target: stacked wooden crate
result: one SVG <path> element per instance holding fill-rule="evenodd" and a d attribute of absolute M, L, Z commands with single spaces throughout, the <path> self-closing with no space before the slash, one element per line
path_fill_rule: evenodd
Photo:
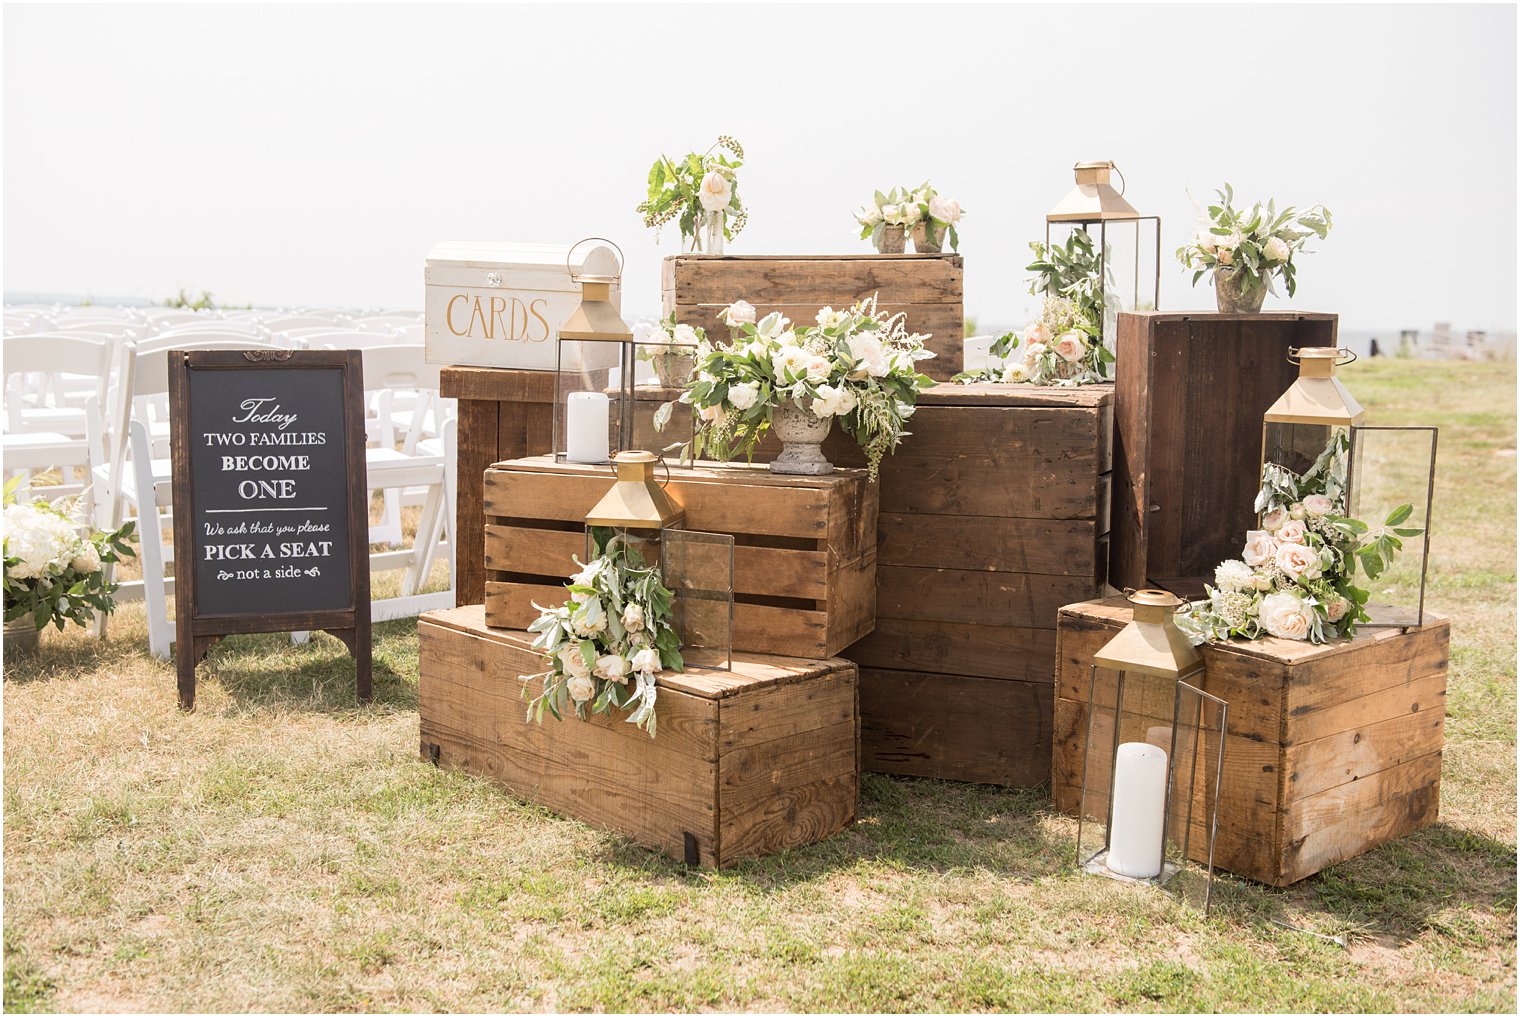
<path fill-rule="evenodd" d="M 725 306 L 742 299 L 755 306 L 761 316 L 777 310 L 798 324 L 811 325 L 821 307 L 842 309 L 873 295 L 886 313 L 905 312 L 907 328 L 932 337 L 926 345 L 938 355 L 921 368 L 935 379 L 946 380 L 961 371 L 964 328 L 963 293 L 963 262 L 959 255 L 789 255 L 722 257 L 682 255 L 665 259 L 662 278 L 663 314 L 674 314 L 678 322 L 703 327 L 715 336 L 727 334 L 717 315 Z"/>

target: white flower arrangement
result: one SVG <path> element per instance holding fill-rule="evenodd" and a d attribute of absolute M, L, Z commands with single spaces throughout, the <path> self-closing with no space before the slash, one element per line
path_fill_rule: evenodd
<path fill-rule="evenodd" d="M 1209 597 L 1177 615 L 1179 625 L 1197 642 L 1269 636 L 1320 643 L 1355 633 L 1356 623 L 1369 620 L 1365 607 L 1370 593 L 1354 584 L 1357 566 L 1372 580 L 1386 570 L 1402 546 L 1400 538 L 1418 536 L 1423 530 L 1403 525 L 1413 512 L 1410 503 L 1395 509 L 1375 532 L 1363 522 L 1344 517 L 1347 437 L 1338 432 L 1302 478 L 1275 464 L 1267 464 L 1257 504 L 1262 528 L 1248 532 L 1240 560 L 1226 560 L 1216 568 L 1213 586 L 1205 586 Z"/>
<path fill-rule="evenodd" d="M 523 676 L 523 698 L 529 699 L 528 720 L 541 723 L 546 711 L 559 720 L 571 711 L 580 719 L 617 710 L 628 713 L 627 721 L 656 736 L 657 675 L 663 670 L 684 671 L 679 636 L 671 626 L 673 593 L 663 585 L 659 568 L 647 565 L 625 537 L 605 527 L 592 530 L 597 556 L 581 568 L 566 587 L 571 599 L 557 607 L 549 608 L 534 604 L 541 614 L 528 629 L 537 635 L 532 647 L 543 653 L 550 667 L 545 672 Z M 538 695 L 530 697 L 531 682 L 543 681 Z"/>
<path fill-rule="evenodd" d="M 1106 366 L 1115 359 L 1102 343 L 1099 329 L 1074 301 L 1066 297 L 1049 296 L 1045 300 L 1040 318 L 1026 327 L 1022 334 L 1009 331 L 992 342 L 988 353 L 1000 361 L 1000 365 L 955 375 L 954 380 L 960 383 L 1026 384 L 1070 387 L 1106 381 Z M 1008 359 L 1022 343 L 1023 353 L 1016 361 Z"/>
<path fill-rule="evenodd" d="M 937 236 L 947 232 L 953 249 L 958 249 L 958 234 L 956 228 L 964 213 L 958 201 L 940 195 L 926 182 L 914 190 L 895 186 L 888 192 L 874 191 L 873 202 L 856 211 L 855 218 L 861 226 L 861 239 L 870 239 L 877 250 L 881 250 L 883 234 L 887 226 L 899 226 L 909 230 L 922 223 Z"/>
<path fill-rule="evenodd" d="M 1291 206 L 1279 213 L 1271 199 L 1265 207 L 1258 201 L 1247 211 L 1237 211 L 1233 206 L 1233 188 L 1228 183 L 1217 194 L 1219 202 L 1208 206 L 1203 227 L 1194 239 L 1177 250 L 1177 257 L 1186 267 L 1194 269 L 1193 282 L 1195 286 L 1204 274 L 1223 270 L 1241 275 L 1243 292 L 1263 287 L 1276 296 L 1274 278 L 1281 277 L 1290 296 L 1296 292 L 1296 269 L 1292 258 L 1303 250 L 1311 235 L 1324 241 L 1332 225 L 1330 211 L 1318 204 L 1301 211 Z"/>
<path fill-rule="evenodd" d="M 963 209 L 958 201 L 941 195 L 926 181 L 911 193 L 910 200 L 916 208 L 916 214 L 912 225 L 922 222 L 931 235 L 931 239 L 947 234 L 952 250 L 958 250 L 958 233 L 956 228 L 963 215 Z"/>
<path fill-rule="evenodd" d="M 836 418 L 866 451 L 870 478 L 875 480 L 881 460 L 906 435 L 905 424 L 914 411 L 918 391 L 933 384 L 915 365 L 935 355 L 923 346 L 928 337 L 907 331 L 902 313 L 886 315 L 878 311 L 874 296 L 844 310 L 821 308 L 813 326 L 797 327 L 776 312 L 756 320 L 756 308 L 740 299 L 719 315 L 734 333 L 729 343 L 699 345 L 694 379 L 680 401 L 693 406 L 699 423 L 693 442 L 682 451 L 686 462 L 708 454 L 723 461 L 753 450 L 769 428 L 773 413 L 789 403 L 821 418 Z M 672 408 L 668 403 L 657 416 L 658 425 L 668 420 Z"/>
<path fill-rule="evenodd" d="M 112 533 L 97 531 L 86 522 L 77 499 L 23 504 L 14 501 L 18 478 L 5 485 L 3 514 L 4 620 L 10 622 L 30 616 L 39 630 L 51 623 L 61 632 L 69 621 L 82 626 L 92 623 L 94 611 L 113 612 L 115 607 L 113 596 L 119 585 L 105 581 L 103 565 L 120 561 L 123 556 L 136 556 L 126 542 L 136 527 L 131 521 Z"/>

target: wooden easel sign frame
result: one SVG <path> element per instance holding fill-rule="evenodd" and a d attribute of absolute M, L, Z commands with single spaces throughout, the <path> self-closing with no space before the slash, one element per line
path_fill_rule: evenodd
<path fill-rule="evenodd" d="M 359 351 L 191 351 L 171 351 L 169 358 L 176 622 L 176 664 L 180 707 L 194 709 L 197 666 L 212 646 L 230 634 L 325 630 L 344 642 L 356 660 L 358 700 L 368 702 L 372 693 L 371 611 L 362 361 Z"/>

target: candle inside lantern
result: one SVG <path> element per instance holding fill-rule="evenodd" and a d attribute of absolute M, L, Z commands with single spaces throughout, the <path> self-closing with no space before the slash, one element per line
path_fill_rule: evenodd
<path fill-rule="evenodd" d="M 1163 848 L 1162 840 L 1167 782 L 1167 753 L 1155 745 L 1139 742 L 1129 742 L 1119 745 L 1114 766 L 1112 788 L 1112 816 L 1109 834 L 1109 847 L 1106 864 L 1114 873 L 1134 878 L 1148 879 L 1161 875 Z"/>
<path fill-rule="evenodd" d="M 609 434 L 610 426 L 610 398 L 605 392 L 570 392 L 567 399 L 566 428 L 566 458 L 572 462 L 593 464 L 606 463 L 610 458 Z"/>

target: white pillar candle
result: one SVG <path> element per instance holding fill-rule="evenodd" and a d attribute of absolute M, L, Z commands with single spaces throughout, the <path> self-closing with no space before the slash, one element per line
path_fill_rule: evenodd
<path fill-rule="evenodd" d="M 1115 762 L 1112 786 L 1112 816 L 1109 833 L 1108 868 L 1119 874 L 1135 878 L 1153 878 L 1161 874 L 1163 849 L 1162 841 L 1167 779 L 1167 753 L 1155 745 L 1139 742 L 1130 742 L 1119 745 Z"/>
<path fill-rule="evenodd" d="M 605 392 L 571 392 L 567 399 L 566 426 L 566 454 L 569 461 L 590 464 L 609 462 L 610 398 Z"/>

